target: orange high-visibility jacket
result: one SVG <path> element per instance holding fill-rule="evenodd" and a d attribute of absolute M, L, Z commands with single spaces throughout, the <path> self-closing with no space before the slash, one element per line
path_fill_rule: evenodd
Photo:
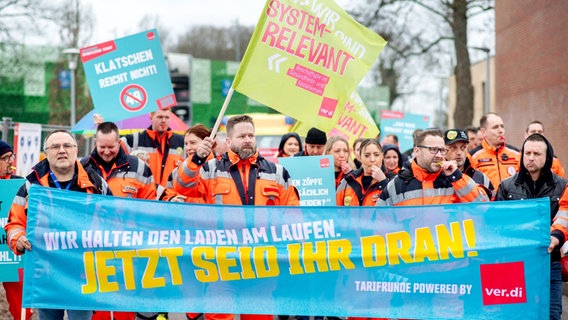
<path fill-rule="evenodd" d="M 7 235 L 9 248 L 17 255 L 25 253 L 17 250 L 16 245 L 18 238 L 26 234 L 28 195 L 29 189 L 33 183 L 44 186 L 49 186 L 49 164 L 45 158 L 32 168 L 32 172 L 26 177 L 27 181 L 18 191 L 13 201 L 8 218 L 8 223 L 4 228 Z M 76 185 L 79 191 L 86 193 L 112 195 L 107 183 L 95 172 L 91 170 L 85 170 L 78 160 L 76 163 Z"/>
<path fill-rule="evenodd" d="M 471 159 L 471 164 L 473 168 L 482 172 L 489 177 L 494 188 L 498 188 L 501 181 L 515 174 L 519 170 L 520 152 L 516 147 L 506 144 L 497 149 L 487 143 L 486 139 L 482 140 L 482 145 L 475 148 L 470 151 Z"/>
<path fill-rule="evenodd" d="M 336 204 L 339 206 L 375 206 L 378 199 L 382 191 L 387 185 L 389 180 L 385 179 L 380 182 L 373 180 L 366 190 L 364 189 L 362 180 L 363 178 L 363 170 L 362 168 L 354 170 L 347 174 L 341 181 L 336 191 Z"/>
<path fill-rule="evenodd" d="M 144 131 L 128 135 L 121 138 L 128 153 L 138 149 L 146 151 L 149 155 L 149 165 L 156 183 L 165 187 L 167 183 L 168 176 L 174 170 L 183 162 L 184 156 L 184 137 L 169 130 L 160 137 L 157 132 L 149 128 Z"/>
<path fill-rule="evenodd" d="M 137 157 L 126 154 L 121 148 L 109 172 L 106 172 L 101 164 L 101 159 L 96 150 L 87 158 L 85 158 L 80 162 L 85 168 L 90 167 L 103 177 L 109 186 L 114 196 L 143 199 L 156 200 L 156 185 L 150 169 L 142 160 Z"/>
<path fill-rule="evenodd" d="M 240 157 L 230 150 L 220 159 L 212 159 L 207 162 L 196 154 L 191 158 L 186 159 L 178 169 L 178 173 L 174 183 L 174 190 L 179 194 L 190 197 L 204 197 L 206 203 L 242 205 L 272 205 L 299 206 L 299 197 L 296 189 L 291 183 L 289 174 L 283 166 L 276 164 L 265 159 L 257 153 L 244 161 Z"/>
<path fill-rule="evenodd" d="M 414 160 L 409 168 L 405 168 L 399 172 L 399 174 L 390 181 L 377 202 L 377 206 L 381 205 L 402 206 L 425 205 L 460 203 L 479 201 L 486 202 L 490 200 L 482 186 L 473 181 L 468 175 L 464 174 L 458 169 L 450 176 L 446 176 L 441 170 L 435 173 L 431 173 L 421 168 Z"/>

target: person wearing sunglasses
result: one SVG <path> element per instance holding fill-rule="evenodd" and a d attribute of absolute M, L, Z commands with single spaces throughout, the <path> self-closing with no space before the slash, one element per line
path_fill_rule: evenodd
<path fill-rule="evenodd" d="M 415 157 L 408 168 L 401 170 L 398 175 L 391 180 L 377 202 L 376 206 L 398 206 L 443 204 L 480 201 L 489 201 L 489 198 L 481 186 L 460 171 L 455 161 L 446 161 L 445 157 L 448 152 L 442 131 L 438 129 L 428 129 L 416 136 L 414 143 L 414 150 Z M 435 192 L 416 192 L 427 188 L 436 189 Z"/>

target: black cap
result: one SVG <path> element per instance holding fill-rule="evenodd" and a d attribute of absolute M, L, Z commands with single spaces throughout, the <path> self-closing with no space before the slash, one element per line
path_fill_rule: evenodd
<path fill-rule="evenodd" d="M 467 143 L 469 142 L 469 140 L 467 135 L 464 130 L 456 129 L 449 129 L 444 132 L 444 137 L 445 145 L 449 145 L 459 141 L 463 141 Z"/>
<path fill-rule="evenodd" d="M 312 127 L 307 133 L 306 137 L 305 142 L 310 144 L 325 145 L 327 141 L 326 133 L 314 127 Z"/>
<path fill-rule="evenodd" d="M 0 140 L 0 156 L 2 156 L 7 153 L 10 152 L 14 153 L 12 148 L 9 144 L 2 140 Z"/>

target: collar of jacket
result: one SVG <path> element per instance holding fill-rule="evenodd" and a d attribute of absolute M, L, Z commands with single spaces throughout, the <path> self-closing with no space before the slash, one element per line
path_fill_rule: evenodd
<path fill-rule="evenodd" d="M 37 164 L 32 168 L 32 172 L 28 175 L 27 180 L 34 184 L 34 179 L 38 183 L 44 186 L 48 186 L 48 175 L 50 167 L 46 158 Z M 94 184 L 91 182 L 87 173 L 79 161 L 76 161 L 74 171 L 75 169 L 75 176 L 77 180 L 77 184 L 81 189 L 85 189 L 89 187 L 95 188 Z"/>
<path fill-rule="evenodd" d="M 432 173 L 420 167 L 416 162 L 417 161 L 413 161 L 411 164 L 411 168 L 414 178 L 415 178 L 420 181 L 433 181 L 439 176 L 442 171 L 443 170 L 440 170 L 434 173 Z"/>
<path fill-rule="evenodd" d="M 158 141 L 161 143 L 163 142 L 161 141 L 166 141 L 170 139 L 172 137 L 173 133 L 169 127 L 168 128 L 164 135 L 160 136 L 157 131 L 153 130 L 152 131 L 151 125 L 150 127 L 146 129 L 146 132 L 151 139 L 155 141 L 157 140 Z"/>
<path fill-rule="evenodd" d="M 123 165 L 128 164 L 128 159 L 122 147 L 120 147 L 117 156 L 111 162 L 115 164 L 116 167 L 119 167 Z M 100 157 L 100 156 L 97 151 L 95 146 L 95 148 L 91 154 L 90 160 L 95 162 L 96 166 L 105 161 Z"/>
<path fill-rule="evenodd" d="M 228 150 L 227 154 L 228 156 L 228 158 L 232 165 L 236 164 L 242 161 L 243 162 L 247 163 L 254 164 L 257 162 L 259 156 L 258 154 L 258 150 L 255 154 L 248 158 L 244 160 L 241 159 L 238 154 L 231 150 Z"/>
<path fill-rule="evenodd" d="M 502 150 L 503 150 L 506 144 L 504 143 L 498 148 L 495 147 L 491 145 L 487 142 L 485 138 L 482 141 L 482 148 L 495 154 L 497 154 Z"/>

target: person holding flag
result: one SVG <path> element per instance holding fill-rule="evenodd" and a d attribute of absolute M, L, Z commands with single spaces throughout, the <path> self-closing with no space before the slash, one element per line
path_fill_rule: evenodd
<path fill-rule="evenodd" d="M 174 191 L 186 197 L 201 197 L 211 204 L 246 205 L 281 206 L 300 206 L 298 191 L 292 184 L 288 171 L 280 165 L 267 160 L 258 153 L 253 119 L 247 115 L 241 116 L 234 116 L 229 119 L 226 126 L 228 150 L 220 159 L 214 158 L 208 159 L 213 149 L 213 138 L 207 137 L 202 140 L 191 158 L 187 158 L 177 170 L 177 176 L 174 181 Z M 206 313 L 204 317 L 208 320 L 233 320 L 234 316 L 230 314 L 224 314 Z M 242 314 L 240 320 L 270 320 L 272 315 L 248 315 Z M 208 289 L 215 290 L 212 286 Z M 224 188 L 219 188 L 220 184 Z"/>

